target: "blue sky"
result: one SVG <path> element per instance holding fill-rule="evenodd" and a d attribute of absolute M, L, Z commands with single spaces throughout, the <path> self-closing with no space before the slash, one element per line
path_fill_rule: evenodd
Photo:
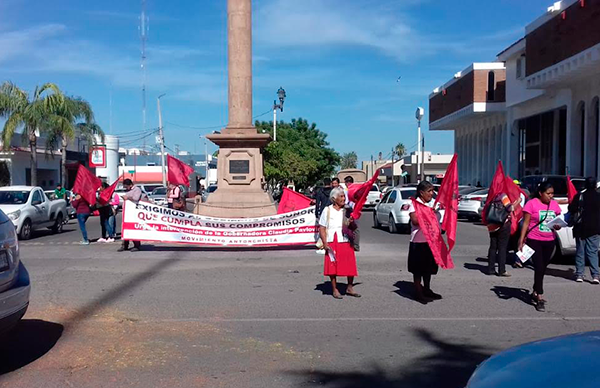
<path fill-rule="evenodd" d="M 440 0 L 253 0 L 254 115 L 269 111 L 278 88 L 283 85 L 287 93 L 284 112 L 279 119 L 306 118 L 328 134 L 332 146 L 339 152 L 356 151 L 362 161 L 382 152 L 385 157 L 396 143 L 403 142 L 410 151 L 416 147 L 415 109 L 418 105 L 427 108 L 428 94 L 472 62 L 493 61 L 497 53 L 522 36 L 525 25 L 540 16 L 552 0 L 444 1 Z M 56 82 L 67 93 L 85 98 L 92 104 L 98 123 L 110 133 L 110 101 L 112 95 L 112 134 L 142 130 L 139 24 L 140 1 L 107 0 L 94 1 L 1 0 L 0 5 L 0 81 L 9 80 L 28 90 L 47 81 Z M 204 146 L 199 136 L 212 130 L 184 128 L 188 126 L 200 128 L 218 126 L 227 122 L 226 45 L 226 0 L 147 0 L 147 13 L 150 20 L 147 49 L 147 119 L 149 128 L 158 126 L 156 96 L 167 93 L 162 102 L 166 141 L 169 147 L 179 144 L 182 150 L 203 152 Z M 447 153 L 453 151 L 453 134 L 448 132 L 429 132 L 425 123 L 426 150 Z M 270 121 L 273 115 L 267 114 L 263 118 Z"/>

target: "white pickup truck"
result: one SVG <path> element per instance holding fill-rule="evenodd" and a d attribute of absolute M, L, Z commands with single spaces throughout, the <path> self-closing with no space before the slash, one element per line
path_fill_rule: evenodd
<path fill-rule="evenodd" d="M 21 240 L 26 240 L 30 238 L 33 230 L 45 227 L 51 229 L 56 233 L 61 233 L 64 222 L 67 218 L 66 201 L 61 199 L 53 200 L 49 200 L 41 187 L 21 186 L 8 186 L 6 187 L 0 187 L 0 208 L 9 217 L 16 229 L 18 235 Z"/>

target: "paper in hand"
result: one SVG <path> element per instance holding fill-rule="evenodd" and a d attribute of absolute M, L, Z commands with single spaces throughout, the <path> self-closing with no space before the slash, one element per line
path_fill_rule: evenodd
<path fill-rule="evenodd" d="M 562 228 L 567 227 L 568 225 L 562 216 L 558 216 L 545 224 L 545 226 L 549 228 L 549 229 L 553 229 L 556 225 L 560 226 Z"/>
<path fill-rule="evenodd" d="M 328 256 L 331 262 L 335 262 L 336 260 L 335 258 L 335 254 L 333 250 L 331 249 L 330 249 L 326 252 L 328 252 Z"/>
<path fill-rule="evenodd" d="M 517 257 L 519 258 L 522 263 L 524 263 L 530 259 L 533 255 L 535 252 L 532 248 L 525 244 L 522 250 L 517 252 L 516 253 Z"/>

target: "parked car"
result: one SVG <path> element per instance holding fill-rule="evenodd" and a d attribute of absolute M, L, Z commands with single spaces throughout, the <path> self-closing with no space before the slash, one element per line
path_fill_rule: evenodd
<path fill-rule="evenodd" d="M 416 197 L 418 191 L 413 187 L 396 187 L 392 190 L 388 191 L 381 200 L 375 207 L 373 214 L 373 223 L 374 227 L 378 228 L 382 226 L 387 226 L 390 233 L 396 233 L 401 230 L 406 232 L 410 231 L 410 221 L 409 210 L 412 198 Z M 439 211 L 442 215 L 440 222 L 443 220 L 444 211 Z M 433 200 L 435 200 L 435 195 Z"/>
<path fill-rule="evenodd" d="M 493 356 L 478 366 L 467 383 L 467 388 L 521 388 L 530 387 L 561 388 L 565 387 L 594 388 L 598 386 L 597 372 L 600 367 L 600 331 L 593 331 L 540 340 L 508 349 Z"/>
<path fill-rule="evenodd" d="M 72 192 L 68 190 L 66 190 L 66 194 L 67 202 L 66 206 L 68 219 L 72 219 L 76 218 L 76 209 L 71 205 L 71 201 L 73 196 Z M 46 190 L 44 192 L 49 199 L 53 200 L 57 199 L 55 195 L 54 190 Z M 65 222 L 67 221 L 66 219 Z"/>
<path fill-rule="evenodd" d="M 462 197 L 462 196 L 470 194 L 476 192 L 474 191 L 479 191 L 482 189 L 477 187 L 471 186 L 459 186 L 459 201 Z"/>
<path fill-rule="evenodd" d="M 366 202 L 365 202 L 364 206 L 365 210 L 367 208 L 371 208 L 375 207 L 377 203 L 379 203 L 383 195 L 380 191 L 378 185 L 374 184 L 373 184 L 367 196 Z"/>
<path fill-rule="evenodd" d="M 29 305 L 30 285 L 29 275 L 24 265 L 20 260 L 19 244 L 16 231 L 9 217 L 0 209 L 0 317 L 0 334 L 5 333 L 16 325 L 25 313 Z"/>
<path fill-rule="evenodd" d="M 167 193 L 168 189 L 164 187 L 157 187 L 159 188 L 155 188 L 149 195 L 149 198 L 151 202 L 157 205 L 162 206 L 167 206 L 168 201 L 167 200 Z"/>
<path fill-rule="evenodd" d="M 61 233 L 63 227 L 64 221 L 67 216 L 66 201 L 61 199 L 49 200 L 44 192 L 40 187 L 24 186 L 8 186 L 0 188 L 0 209 L 5 212 L 14 225 L 21 240 L 26 240 L 30 238 L 33 230 L 45 227 L 51 229 L 56 233 Z"/>
<path fill-rule="evenodd" d="M 208 188 L 205 189 L 201 197 L 202 202 L 206 202 L 207 199 L 209 195 L 217 190 L 218 186 L 216 185 L 209 185 Z"/>
<path fill-rule="evenodd" d="M 486 199 L 489 189 L 480 189 L 469 194 L 463 196 L 459 199 L 458 208 L 458 218 L 465 218 L 469 220 L 476 220 L 480 219 L 479 209 L 481 201 Z"/>
<path fill-rule="evenodd" d="M 140 184 L 136 186 L 140 187 L 145 193 L 152 193 L 155 189 L 160 188 L 164 188 L 166 187 L 161 184 Z"/>

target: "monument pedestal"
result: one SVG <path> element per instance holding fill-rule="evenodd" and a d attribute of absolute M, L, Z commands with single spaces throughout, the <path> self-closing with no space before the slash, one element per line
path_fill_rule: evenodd
<path fill-rule="evenodd" d="M 270 194 L 263 190 L 263 162 L 261 150 L 271 141 L 270 134 L 249 133 L 250 128 L 244 130 L 235 128 L 237 130 L 229 131 L 225 130 L 226 133 L 207 136 L 208 139 L 220 147 L 218 159 L 218 189 L 209 195 L 206 203 L 198 203 L 194 213 L 208 216 L 226 218 L 247 218 L 267 216 L 277 214 L 277 209 Z M 257 131 L 252 126 L 252 130 Z"/>

